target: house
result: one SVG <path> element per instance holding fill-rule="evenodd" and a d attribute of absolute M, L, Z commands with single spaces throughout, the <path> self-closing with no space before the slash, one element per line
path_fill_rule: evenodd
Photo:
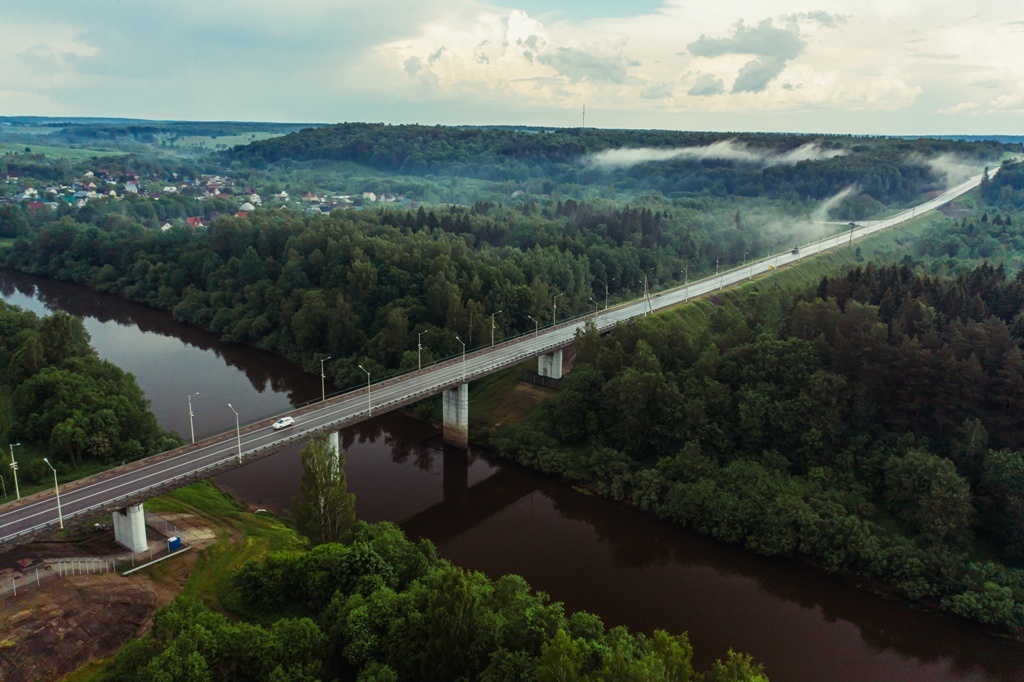
<path fill-rule="evenodd" d="M 363 192 L 362 197 L 365 201 L 374 202 L 377 200 L 377 195 L 372 192 Z"/>
<path fill-rule="evenodd" d="M 258 193 L 253 192 L 249 194 L 249 202 L 257 206 L 261 205 L 262 201 Z"/>
<path fill-rule="evenodd" d="M 247 218 L 248 214 L 248 211 L 245 211 L 241 210 L 237 212 L 236 211 L 235 217 L 240 218 Z"/>
<path fill-rule="evenodd" d="M 171 223 L 167 222 L 165 222 L 160 228 L 162 232 L 165 232 L 171 229 L 172 227 Z"/>
<path fill-rule="evenodd" d="M 139 191 L 138 185 L 133 182 L 126 182 L 124 185 L 124 192 L 129 193 L 137 194 Z"/>
<path fill-rule="evenodd" d="M 247 202 L 241 205 L 238 210 L 244 212 L 249 212 L 255 210 L 255 206 L 251 203 Z"/>
<path fill-rule="evenodd" d="M 281 200 L 287 200 L 289 197 L 288 193 L 283 190 L 277 194 L 276 197 Z"/>
<path fill-rule="evenodd" d="M 188 226 L 194 229 L 205 226 L 201 217 L 187 217 L 186 222 Z"/>

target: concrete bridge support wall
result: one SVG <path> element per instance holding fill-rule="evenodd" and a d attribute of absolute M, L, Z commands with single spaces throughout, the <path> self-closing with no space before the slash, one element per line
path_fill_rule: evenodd
<path fill-rule="evenodd" d="M 446 444 L 461 448 L 468 448 L 468 384 L 464 383 L 444 391 L 443 396 L 443 440 Z"/>
<path fill-rule="evenodd" d="M 538 375 L 555 379 L 561 379 L 563 376 L 563 350 L 559 348 L 548 354 L 543 354 L 538 357 Z"/>
<path fill-rule="evenodd" d="M 144 552 L 148 547 L 148 541 L 146 535 L 145 521 L 142 503 L 113 512 L 113 522 L 116 542 L 133 552 Z"/>

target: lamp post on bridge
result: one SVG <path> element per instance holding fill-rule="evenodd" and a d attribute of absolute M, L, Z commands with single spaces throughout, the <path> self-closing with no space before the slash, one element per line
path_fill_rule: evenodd
<path fill-rule="evenodd" d="M 236 418 L 236 431 L 237 451 L 238 461 L 240 465 L 242 462 L 242 453 L 240 437 L 240 429 L 239 414 L 232 405 L 228 402 L 228 406 L 232 411 Z"/>
<path fill-rule="evenodd" d="M 460 337 L 457 334 L 456 337 L 457 341 L 462 344 L 463 349 L 462 354 L 462 379 L 465 383 L 466 375 L 466 343 L 462 341 Z"/>
<path fill-rule="evenodd" d="M 59 493 L 59 489 L 56 470 L 50 462 L 44 456 L 43 460 L 49 467 L 53 471 L 57 506 L 60 528 L 63 529 L 64 527 Z"/>
<path fill-rule="evenodd" d="M 421 357 L 422 347 L 421 338 L 422 340 L 422 335 L 429 332 L 429 329 L 417 333 L 418 337 L 417 349 L 418 357 L 418 370 L 422 369 Z"/>
<path fill-rule="evenodd" d="M 191 440 L 194 445 L 195 443 L 194 424 L 193 419 L 194 415 L 192 407 L 191 398 L 194 396 L 200 395 L 198 391 L 188 395 L 188 402 L 190 425 Z"/>
<path fill-rule="evenodd" d="M 694 261 L 694 257 L 689 257 L 685 263 L 684 286 L 684 301 L 688 301 L 689 297 L 688 272 L 690 262 Z"/>
<path fill-rule="evenodd" d="M 527 317 L 531 320 L 535 322 L 535 338 L 539 336 L 539 322 L 534 318 L 531 315 L 527 314 Z"/>
<path fill-rule="evenodd" d="M 589 300 L 595 304 L 595 321 L 597 320 L 599 313 L 599 305 L 596 300 L 592 297 L 589 297 Z"/>
<path fill-rule="evenodd" d="M 367 390 L 368 412 L 368 416 L 372 415 L 371 388 L 371 375 L 369 371 L 364 368 L 360 363 L 358 367 L 366 373 L 367 377 Z"/>
<path fill-rule="evenodd" d="M 554 327 L 557 322 L 557 298 L 563 295 L 561 292 L 553 297 L 553 309 L 552 326 Z"/>
<path fill-rule="evenodd" d="M 11 461 L 10 465 L 16 489 L 16 499 L 20 500 L 20 490 L 17 477 L 18 466 L 14 458 L 13 447 L 22 445 L 19 443 L 13 443 L 9 444 L 11 456 Z"/>
<path fill-rule="evenodd" d="M 324 365 L 325 361 L 330 360 L 332 356 L 328 356 L 328 357 L 320 359 L 321 369 L 321 376 L 322 398 L 322 402 L 326 401 L 325 400 L 325 376 Z"/>
<path fill-rule="evenodd" d="M 606 292 L 605 303 L 605 310 L 608 310 L 609 304 L 609 283 L 606 279 L 605 288 Z M 610 282 L 611 281 L 615 281 L 615 278 L 611 278 Z"/>
<path fill-rule="evenodd" d="M 491 346 L 493 347 L 495 344 L 495 327 L 496 329 L 495 320 L 495 316 L 503 312 L 502 309 L 491 314 L 492 319 L 491 332 Z"/>

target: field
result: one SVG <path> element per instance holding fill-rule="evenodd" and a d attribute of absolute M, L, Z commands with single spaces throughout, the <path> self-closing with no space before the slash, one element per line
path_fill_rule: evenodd
<path fill-rule="evenodd" d="M 96 157 L 124 156 L 127 152 L 82 148 L 62 147 L 4 142 L 0 142 L 0 157 L 7 154 L 24 154 L 28 148 L 32 154 L 41 154 L 51 159 L 66 159 L 70 161 L 81 161 Z"/>

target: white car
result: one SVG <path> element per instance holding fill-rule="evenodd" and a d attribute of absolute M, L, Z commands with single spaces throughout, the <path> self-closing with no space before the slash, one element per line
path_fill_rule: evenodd
<path fill-rule="evenodd" d="M 272 425 L 273 430 L 279 430 L 294 425 L 295 421 L 293 417 L 287 416 L 281 418 Z"/>

